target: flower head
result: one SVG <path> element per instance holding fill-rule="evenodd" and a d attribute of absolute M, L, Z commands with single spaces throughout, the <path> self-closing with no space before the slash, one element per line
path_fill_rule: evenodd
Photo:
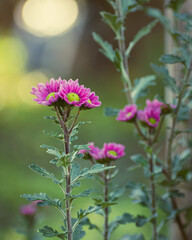
<path fill-rule="evenodd" d="M 78 107 L 79 107 L 84 104 L 84 103 L 88 101 L 90 93 L 90 89 L 85 88 L 84 85 L 79 85 L 78 80 L 73 81 L 75 80 L 70 79 L 69 81 L 63 80 L 62 85 L 59 92 L 59 95 L 67 104 L 72 105 Z"/>
<path fill-rule="evenodd" d="M 125 146 L 121 144 L 119 144 L 112 142 L 114 143 L 104 143 L 104 145 L 103 150 L 106 158 L 113 160 L 115 160 L 125 155 L 124 149 L 125 151 Z"/>
<path fill-rule="evenodd" d="M 125 109 L 120 110 L 120 111 L 117 118 L 116 119 L 116 120 L 121 121 L 125 121 L 129 122 L 129 121 L 134 119 L 137 113 L 137 106 L 134 104 L 130 105 L 127 105 L 123 108 Z"/>
<path fill-rule="evenodd" d="M 140 121 L 144 123 L 145 127 L 146 125 L 146 124 L 151 127 L 157 127 L 158 124 L 160 120 L 161 108 L 147 107 L 143 110 L 145 111 L 139 110 L 137 116 Z"/>
<path fill-rule="evenodd" d="M 44 83 L 46 84 L 42 83 L 37 84 L 37 89 L 36 87 L 32 87 L 31 95 L 32 94 L 34 95 L 38 98 L 32 100 L 36 101 L 38 104 L 47 105 L 51 105 L 58 101 L 59 97 L 59 92 L 62 81 L 60 77 L 58 80 L 56 80 L 53 78 L 49 80 L 51 81 Z"/>
<path fill-rule="evenodd" d="M 146 101 L 146 103 L 147 107 L 158 108 L 160 108 L 163 104 L 163 103 L 156 99 L 155 99 L 152 101 L 151 102 L 148 98 Z"/>
<path fill-rule="evenodd" d="M 28 216 L 33 216 L 36 212 L 37 209 L 35 205 L 33 204 L 29 204 L 27 205 L 22 205 L 20 209 L 20 213 L 23 215 Z"/>
<path fill-rule="evenodd" d="M 84 107 L 89 109 L 92 108 L 99 107 L 101 104 L 100 100 L 99 102 L 99 97 L 95 95 L 95 92 L 91 92 L 88 98 L 88 99 L 83 106 Z"/>

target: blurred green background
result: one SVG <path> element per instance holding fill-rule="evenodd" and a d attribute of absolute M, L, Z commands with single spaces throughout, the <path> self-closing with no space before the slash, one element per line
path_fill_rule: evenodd
<path fill-rule="evenodd" d="M 49 164 L 50 156 L 45 153 L 44 149 L 40 148 L 41 144 L 56 144 L 53 140 L 43 134 L 43 130 L 52 129 L 58 130 L 51 121 L 42 118 L 51 114 L 49 107 L 41 106 L 32 101 L 33 97 L 30 93 L 31 87 L 42 81 L 48 81 L 52 76 L 56 79 L 60 76 L 66 79 L 79 79 L 80 83 L 96 92 L 102 102 L 102 107 L 81 113 L 80 120 L 85 121 L 89 120 L 93 123 L 81 127 L 78 141 L 84 144 L 93 140 L 98 147 L 102 147 L 104 142 L 115 142 L 124 144 L 126 148 L 126 156 L 117 162 L 120 173 L 116 180 L 121 186 L 131 180 L 142 182 L 146 181 L 140 171 L 128 173 L 126 170 L 131 164 L 129 156 L 141 151 L 134 136 L 132 126 L 120 123 L 113 118 L 108 118 L 103 115 L 103 108 L 109 106 L 121 108 L 127 103 L 123 92 L 123 88 L 119 75 L 109 61 L 98 51 L 98 47 L 92 38 L 92 31 L 97 32 L 105 39 L 116 45 L 111 31 L 100 19 L 99 11 L 110 10 L 109 5 L 104 0 L 90 1 L 78 0 L 78 17 L 76 8 L 65 5 L 72 18 L 66 26 L 60 26 L 57 32 L 51 31 L 51 26 L 42 30 L 38 28 L 38 17 L 32 13 L 24 11 L 24 1 L 8 0 L 0 0 L 0 7 L 0 117 L 0 229 L 0 240 L 21 240 L 25 238 L 15 231 L 21 226 L 19 207 L 27 202 L 19 196 L 24 193 L 46 192 L 55 197 L 61 196 L 61 192 L 52 182 L 37 175 L 28 168 L 28 164 L 35 163 L 59 175 L 58 169 Z M 130 73 L 133 80 L 144 75 L 153 74 L 148 63 L 153 62 L 157 63 L 159 57 L 163 50 L 163 30 L 159 24 L 148 37 L 143 38 L 134 49 L 130 61 Z M 131 40 L 136 32 L 152 20 L 140 12 L 129 15 L 126 24 L 126 34 L 127 42 Z M 148 214 L 147 210 L 136 205 L 132 205 L 127 199 L 127 192 L 119 205 L 112 207 L 111 220 L 125 212 Z M 36 229 L 46 224 L 59 228 L 61 224 L 58 213 L 53 209 L 47 209 L 39 210 L 39 221 Z M 141 230 L 136 228 L 132 223 L 121 227 L 115 232 L 112 239 L 117 239 L 126 233 L 136 233 Z M 94 230 L 90 231 L 85 228 L 87 232 L 85 239 L 97 240 L 102 239 Z M 159 80 L 157 85 L 150 93 L 152 99 L 155 94 L 163 94 L 162 84 Z M 57 8 L 51 10 L 48 6 L 46 13 L 52 21 L 58 15 Z M 89 203 L 83 199 L 77 201 L 75 205 L 76 209 L 88 207 Z M 93 222 L 103 225 L 100 215 L 92 214 L 91 218 Z M 162 8 L 163 1 L 152 0 L 150 5 Z M 151 226 L 146 225 L 142 230 L 148 240 Z M 83 180 L 82 188 L 94 187 L 95 183 L 90 181 L 89 185 Z M 144 105 L 146 99 L 141 99 L 139 104 Z M 88 166 L 87 162 L 80 161 L 83 166 Z M 58 27 L 57 20 L 54 25 L 53 30 Z M 63 4 L 59 0 L 57 4 Z"/>

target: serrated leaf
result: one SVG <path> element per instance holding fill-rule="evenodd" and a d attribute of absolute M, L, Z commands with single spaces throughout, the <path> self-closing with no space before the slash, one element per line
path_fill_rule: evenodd
<path fill-rule="evenodd" d="M 65 235 L 64 233 L 60 233 L 56 230 L 55 230 L 52 228 L 46 225 L 44 226 L 43 227 L 43 228 L 38 230 L 39 232 L 43 234 L 44 237 L 57 237 L 64 240 L 65 239 Z"/>
<path fill-rule="evenodd" d="M 110 192 L 109 197 L 110 201 L 115 202 L 113 201 L 117 201 L 122 195 L 123 197 L 124 191 L 125 193 L 125 188 L 123 187 L 121 188 L 115 189 L 115 190 Z"/>
<path fill-rule="evenodd" d="M 159 60 L 161 62 L 167 64 L 183 63 L 184 63 L 185 59 L 182 57 L 177 55 L 169 54 L 164 54 L 164 56 L 163 54 Z"/>
<path fill-rule="evenodd" d="M 160 21 L 163 26 L 171 33 L 172 31 L 171 25 L 169 19 L 165 17 L 159 9 L 148 7 L 149 8 L 145 8 L 145 10 L 147 14 L 148 15 L 154 18 L 155 18 Z"/>
<path fill-rule="evenodd" d="M 174 31 L 173 33 L 173 37 L 174 36 L 178 39 L 183 41 L 188 44 L 191 44 L 192 42 L 192 37 L 189 35 L 185 33 L 182 33 L 178 31 Z"/>
<path fill-rule="evenodd" d="M 170 0 L 168 4 L 167 3 L 167 7 L 171 8 L 175 11 L 177 11 L 175 12 L 179 11 L 180 7 L 187 1 L 185 0 Z"/>
<path fill-rule="evenodd" d="M 106 170 L 114 168 L 116 166 L 112 166 L 106 167 L 105 165 L 101 164 L 95 164 L 91 169 L 87 169 L 87 168 L 81 170 L 78 176 L 75 176 L 77 177 L 73 179 L 72 184 L 72 185 L 77 181 L 89 175 L 95 174 L 103 171 Z"/>
<path fill-rule="evenodd" d="M 127 48 L 125 53 L 127 57 L 129 57 L 131 52 L 134 47 L 142 38 L 150 33 L 152 29 L 157 23 L 159 21 L 155 20 L 151 22 L 140 30 L 139 31 L 134 37 L 132 41 L 129 44 L 128 48 Z"/>
<path fill-rule="evenodd" d="M 130 197 L 132 199 L 133 203 L 138 203 L 142 205 L 143 206 L 150 207 L 150 199 L 148 190 L 144 184 L 134 183 L 135 182 L 130 182 L 127 184 L 127 188 L 131 190 Z"/>
<path fill-rule="evenodd" d="M 83 145 L 74 145 L 74 149 L 77 150 L 90 150 L 89 145 L 91 144 L 85 144 Z"/>
<path fill-rule="evenodd" d="M 55 178 L 54 174 L 49 172 L 45 169 L 38 166 L 34 164 L 31 164 L 29 167 L 35 172 L 39 174 L 44 177 L 52 179 L 53 182 L 57 184 L 61 184 L 62 183 L 62 179 L 60 182 L 57 178 Z"/>
<path fill-rule="evenodd" d="M 145 240 L 144 236 L 141 234 L 135 234 L 133 235 L 127 234 L 123 236 L 120 240 Z"/>
<path fill-rule="evenodd" d="M 83 197 L 87 197 L 91 194 L 91 190 L 86 190 L 81 193 L 74 195 L 72 195 L 69 197 L 71 201 L 72 201 L 78 198 Z"/>
<path fill-rule="evenodd" d="M 135 80 L 136 83 L 132 90 L 131 94 L 133 99 L 134 99 L 134 103 L 135 102 L 142 96 L 143 96 L 143 92 L 151 86 L 154 86 L 156 84 L 155 81 L 156 78 L 155 75 L 150 75 L 143 77 Z"/>
<path fill-rule="evenodd" d="M 80 224 L 83 226 L 88 226 L 90 230 L 95 229 L 99 231 L 100 232 L 99 228 L 94 224 L 92 224 L 88 218 L 85 218 L 81 220 Z"/>
<path fill-rule="evenodd" d="M 44 144 L 40 145 L 41 148 L 45 148 L 48 150 L 46 152 L 49 154 L 56 156 L 59 160 L 61 158 L 65 155 L 62 153 L 61 155 L 61 151 L 55 147 L 46 145 Z"/>
<path fill-rule="evenodd" d="M 121 19 L 115 14 L 113 14 L 106 12 L 100 12 L 101 15 L 105 23 L 113 30 L 116 35 L 117 39 L 121 39 L 121 29 L 123 25 L 122 25 L 123 23 Z"/>
<path fill-rule="evenodd" d="M 77 211 L 78 221 L 80 221 L 85 217 L 90 214 L 99 210 L 100 209 L 102 208 L 99 206 L 89 206 L 89 208 L 85 210 L 80 209 L 80 210 L 78 213 Z"/>
<path fill-rule="evenodd" d="M 73 233 L 73 240 L 78 240 L 82 239 L 85 235 L 86 234 L 84 230 L 83 232 L 82 224 L 80 224 L 82 223 L 78 224 Z"/>
<path fill-rule="evenodd" d="M 104 108 L 104 115 L 107 116 L 117 116 L 120 110 L 116 108 L 109 107 L 105 107 L 107 108 Z"/>
<path fill-rule="evenodd" d="M 111 61 L 114 62 L 115 57 L 115 53 L 111 44 L 110 44 L 106 41 L 103 40 L 97 33 L 93 32 L 93 34 L 92 32 L 93 38 L 101 47 L 100 51 Z"/>
<path fill-rule="evenodd" d="M 135 222 L 135 218 L 133 217 L 134 216 L 128 213 L 124 213 L 123 215 L 118 217 L 110 223 L 109 228 L 109 236 L 111 236 L 111 234 L 120 226 L 118 225 L 123 225 L 128 223 L 132 223 Z"/>
<path fill-rule="evenodd" d="M 57 138 L 55 139 L 63 140 L 64 139 L 64 135 L 62 134 L 60 134 L 52 132 L 48 132 L 44 130 L 43 132 L 44 134 L 49 136 L 52 137 Z"/>
<path fill-rule="evenodd" d="M 139 164 L 143 167 L 149 166 L 147 165 L 149 164 L 147 159 L 140 154 L 136 154 L 138 155 L 132 155 L 130 158 L 132 161 Z"/>
<path fill-rule="evenodd" d="M 21 195 L 21 197 L 27 199 L 25 200 L 32 201 L 40 200 L 43 202 L 39 202 L 38 205 L 43 206 L 53 206 L 61 208 L 62 204 L 62 202 L 58 199 L 53 199 L 50 197 L 45 193 L 36 193 L 32 194 L 25 194 Z"/>
<path fill-rule="evenodd" d="M 151 62 L 151 66 L 154 71 L 162 78 L 163 78 L 164 82 L 165 85 L 170 88 L 173 92 L 178 93 L 178 88 L 177 88 L 175 79 L 170 76 L 168 71 L 166 67 L 164 66 L 159 66 L 155 64 L 152 64 Z"/>

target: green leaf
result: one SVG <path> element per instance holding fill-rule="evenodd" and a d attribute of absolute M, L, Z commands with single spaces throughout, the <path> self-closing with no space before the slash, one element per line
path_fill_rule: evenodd
<path fill-rule="evenodd" d="M 113 30 L 116 35 L 117 39 L 121 39 L 121 29 L 123 25 L 123 23 L 121 19 L 115 14 L 113 14 L 106 12 L 100 12 L 101 15 L 105 23 Z"/>
<path fill-rule="evenodd" d="M 135 234 L 133 235 L 127 234 L 123 236 L 120 240 L 145 240 L 144 236 L 140 234 Z"/>
<path fill-rule="evenodd" d="M 46 177 L 52 179 L 53 182 L 57 184 L 61 184 L 63 181 L 64 180 L 59 181 L 59 180 L 55 178 L 54 174 L 49 172 L 45 169 L 38 166 L 34 164 L 29 165 L 29 167 L 35 172 L 39 174 L 44 177 Z"/>
<path fill-rule="evenodd" d="M 168 4 L 167 3 L 167 7 L 171 8 L 175 11 L 178 12 L 180 8 L 186 1 L 187 0 L 170 0 Z"/>
<path fill-rule="evenodd" d="M 145 216 L 139 215 L 135 218 L 135 223 L 137 227 L 141 227 L 147 223 L 150 219 L 147 219 Z"/>
<path fill-rule="evenodd" d="M 105 107 L 107 108 L 104 108 L 104 115 L 107 116 L 117 116 L 120 110 L 116 108 L 109 107 Z"/>
<path fill-rule="evenodd" d="M 173 37 L 174 36 L 178 39 L 183 41 L 187 44 L 192 44 L 192 37 L 190 35 L 183 33 L 182 33 L 178 31 L 174 31 L 173 33 Z"/>
<path fill-rule="evenodd" d="M 47 152 L 46 150 L 47 153 L 55 156 L 59 159 L 63 157 L 64 155 L 64 153 L 63 153 L 58 149 L 56 147 L 50 146 L 44 144 L 39 147 L 43 148 L 47 148 Z"/>
<path fill-rule="evenodd" d="M 115 57 L 114 62 L 117 69 L 117 72 L 118 70 L 121 74 L 121 77 L 122 81 L 128 83 L 129 88 L 130 86 L 130 80 L 125 68 L 123 60 L 123 57 L 120 51 L 118 50 L 120 49 L 116 49 L 115 52 Z"/>
<path fill-rule="evenodd" d="M 44 237 L 57 237 L 64 240 L 65 239 L 65 235 L 64 233 L 60 233 L 56 230 L 52 230 L 54 229 L 46 225 L 44 226 L 43 227 L 43 228 L 38 230 L 38 232 L 42 233 Z"/>
<path fill-rule="evenodd" d="M 162 78 L 164 79 L 164 84 L 171 89 L 174 93 L 178 93 L 178 88 L 177 88 L 175 79 L 170 76 L 168 71 L 166 67 L 164 66 L 159 66 L 155 64 L 152 64 L 151 62 L 151 66 L 154 71 Z"/>
<path fill-rule="evenodd" d="M 169 19 L 165 17 L 159 9 L 148 7 L 149 8 L 145 8 L 145 10 L 148 16 L 149 15 L 151 17 L 155 18 L 160 21 L 163 26 L 171 33 L 172 31 L 171 25 Z"/>
<path fill-rule="evenodd" d="M 111 236 L 111 234 L 120 226 L 118 225 L 123 225 L 129 223 L 133 223 L 135 222 L 135 218 L 133 217 L 134 216 L 128 213 L 124 213 L 123 215 L 118 217 L 113 221 L 110 223 L 109 228 L 109 236 Z"/>
<path fill-rule="evenodd" d="M 86 190 L 81 193 L 74 195 L 72 195 L 69 197 L 71 201 L 72 201 L 78 198 L 83 197 L 87 197 L 91 194 L 91 190 Z"/>
<path fill-rule="evenodd" d="M 114 168 L 116 166 L 112 166 L 106 167 L 105 165 L 101 164 L 95 164 L 91 169 L 87 169 L 87 168 L 81 170 L 78 176 L 76 176 L 73 180 L 71 184 L 73 185 L 74 183 L 80 179 L 84 179 L 83 178 L 93 174 L 95 174 L 103 171 L 106 170 Z"/>
<path fill-rule="evenodd" d="M 159 202 L 159 206 L 163 212 L 164 212 L 168 215 L 170 215 L 173 210 L 172 205 L 169 199 L 165 198 L 161 198 Z"/>
<path fill-rule="evenodd" d="M 123 187 L 119 188 L 118 188 L 113 191 L 111 191 L 109 195 L 110 201 L 113 201 L 111 202 L 116 201 L 122 196 L 123 196 L 124 192 L 125 192 L 125 188 Z"/>
<path fill-rule="evenodd" d="M 48 132 L 44 130 L 43 132 L 44 134 L 49 136 L 52 137 L 57 138 L 55 139 L 63 140 L 64 139 L 64 135 L 62 134 L 60 134 L 52 132 Z"/>
<path fill-rule="evenodd" d="M 90 214 L 99 210 L 100 209 L 102 208 L 99 206 L 89 206 L 89 208 L 85 210 L 80 209 L 79 213 L 78 211 L 77 213 L 78 221 L 80 221 L 85 217 Z"/>
<path fill-rule="evenodd" d="M 156 25 L 158 21 L 156 20 L 153 21 L 144 27 L 135 35 L 133 39 L 129 44 L 128 48 L 127 48 L 125 53 L 127 57 L 129 57 L 132 50 L 135 45 L 145 36 L 149 34 L 154 26 Z"/>
<path fill-rule="evenodd" d="M 80 224 L 83 226 L 88 226 L 90 230 L 95 229 L 100 232 L 99 228 L 97 228 L 99 227 L 94 224 L 92 224 L 88 218 L 85 218 L 81 220 Z"/>
<path fill-rule="evenodd" d="M 103 40 L 97 33 L 93 32 L 92 35 L 93 35 L 93 39 L 101 46 L 100 52 L 102 52 L 110 61 L 114 62 L 115 57 L 115 53 L 111 44 L 110 44 L 106 41 Z"/>
<path fill-rule="evenodd" d="M 135 155 L 134 155 L 129 158 L 134 162 L 139 164 L 143 167 L 149 166 L 147 165 L 149 164 L 147 159 L 144 157 L 142 156 L 144 155 L 139 154 Z"/>
<path fill-rule="evenodd" d="M 185 59 L 183 57 L 176 55 L 168 54 L 164 54 L 164 56 L 163 54 L 159 60 L 161 62 L 167 64 L 183 63 L 184 63 Z"/>
<path fill-rule="evenodd" d="M 78 224 L 73 233 L 73 240 L 78 240 L 82 239 L 85 235 L 85 231 L 83 231 L 82 224 L 80 224 L 82 223 Z"/>
<path fill-rule="evenodd" d="M 39 202 L 38 205 L 43 206 L 53 206 L 61 208 L 62 204 L 62 202 L 58 199 L 53 199 L 50 197 L 45 193 L 36 193 L 32 194 L 25 194 L 21 195 L 21 197 L 27 199 L 25 200 L 32 201 L 40 200 L 43 202 Z"/>
<path fill-rule="evenodd" d="M 91 144 L 86 144 L 84 145 L 74 145 L 74 149 L 77 150 L 90 150 L 89 145 Z"/>
<path fill-rule="evenodd" d="M 143 206 L 149 207 L 150 205 L 150 199 L 148 190 L 144 184 L 134 183 L 135 182 L 130 182 L 127 184 L 127 188 L 131 190 L 131 191 L 130 195 L 129 195 L 132 200 L 133 198 L 133 203 L 138 203 L 142 205 Z"/>
<path fill-rule="evenodd" d="M 136 79 L 136 83 L 132 90 L 131 94 L 133 99 L 135 103 L 139 98 L 143 96 L 144 91 L 150 87 L 150 86 L 154 86 L 156 84 L 154 80 L 156 79 L 155 75 L 149 75 L 138 79 Z"/>
<path fill-rule="evenodd" d="M 45 116 L 44 119 L 51 120 L 53 120 L 56 124 L 60 124 L 56 117 L 54 116 Z"/>

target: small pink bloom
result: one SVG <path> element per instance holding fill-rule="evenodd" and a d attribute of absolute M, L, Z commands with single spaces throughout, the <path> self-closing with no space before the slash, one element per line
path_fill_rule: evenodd
<path fill-rule="evenodd" d="M 159 101 L 156 99 L 155 99 L 152 101 L 151 102 L 148 98 L 146 101 L 146 103 L 147 107 L 160 108 L 163 104 L 163 103 Z"/>
<path fill-rule="evenodd" d="M 99 160 L 105 158 L 104 152 L 103 149 L 101 149 L 97 147 L 94 146 L 90 152 L 89 153 L 95 160 Z"/>
<path fill-rule="evenodd" d="M 64 101 L 70 105 L 75 105 L 73 106 L 79 107 L 83 105 L 84 103 L 88 101 L 90 93 L 90 89 L 85 88 L 84 85 L 79 85 L 78 80 L 73 81 L 75 80 L 70 79 L 69 81 L 63 80 L 62 85 L 59 92 L 59 95 Z"/>
<path fill-rule="evenodd" d="M 161 108 L 147 107 L 146 107 L 144 111 L 145 113 L 146 118 L 145 120 L 147 124 L 151 127 L 157 127 L 158 124 L 160 120 Z"/>
<path fill-rule="evenodd" d="M 99 107 L 101 104 L 100 100 L 99 102 L 99 97 L 95 95 L 95 92 L 91 92 L 88 98 L 88 99 L 83 106 L 86 108 L 92 108 Z"/>
<path fill-rule="evenodd" d="M 37 84 L 37 89 L 36 87 L 32 87 L 32 92 L 30 93 L 34 95 L 38 98 L 32 100 L 36 101 L 38 104 L 47 105 L 51 105 L 58 101 L 59 97 L 59 94 L 58 94 L 62 80 L 60 77 L 58 80 L 55 80 L 53 77 L 49 82 L 43 83 L 41 83 Z"/>
<path fill-rule="evenodd" d="M 88 146 L 90 150 L 86 149 L 82 149 L 78 152 L 84 154 L 86 153 L 90 153 L 88 152 L 94 148 L 94 143 L 93 142 L 91 143 L 87 143 L 91 145 Z"/>
<path fill-rule="evenodd" d="M 35 205 L 31 204 L 27 204 L 29 205 L 22 205 L 20 209 L 20 213 L 23 215 L 27 216 L 31 216 L 35 214 L 37 209 Z"/>
<path fill-rule="evenodd" d="M 133 120 L 137 113 L 137 106 L 134 104 L 130 105 L 127 105 L 123 108 L 125 109 L 120 110 L 120 111 L 117 118 L 116 119 L 116 120 L 121 121 L 128 121 Z"/>
<path fill-rule="evenodd" d="M 104 143 L 104 145 L 103 150 L 106 158 L 114 160 L 118 159 L 123 156 L 125 155 L 124 149 L 125 151 L 125 146 L 121 144 L 119 144 L 112 142 L 114 143 Z"/>

